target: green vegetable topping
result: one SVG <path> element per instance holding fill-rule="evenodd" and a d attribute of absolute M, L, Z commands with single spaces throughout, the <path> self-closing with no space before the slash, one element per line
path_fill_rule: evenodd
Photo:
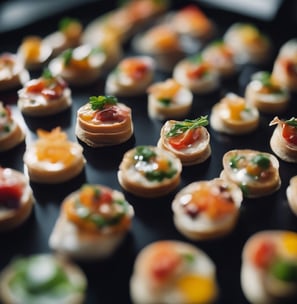
<path fill-rule="evenodd" d="M 238 162 L 241 160 L 245 159 L 245 157 L 241 155 L 236 154 L 232 156 L 229 161 L 229 164 L 232 169 L 234 169 L 238 168 Z"/>
<path fill-rule="evenodd" d="M 151 159 L 156 156 L 156 152 L 149 147 L 145 146 L 139 146 L 137 147 L 136 148 L 136 152 L 134 156 L 134 159 L 137 161 L 146 161 L 146 162 L 150 160 Z"/>
<path fill-rule="evenodd" d="M 174 176 L 176 173 L 177 172 L 176 169 L 170 168 L 170 170 L 166 171 L 160 171 L 156 170 L 145 172 L 145 177 L 150 181 L 161 181 L 166 178 L 170 178 Z"/>
<path fill-rule="evenodd" d="M 63 31 L 68 28 L 68 26 L 72 24 L 73 23 L 80 23 L 78 19 L 67 17 L 61 19 L 58 25 L 58 29 L 61 31 Z"/>
<path fill-rule="evenodd" d="M 53 76 L 51 72 L 48 68 L 45 68 L 44 71 L 43 69 L 42 78 L 46 79 L 50 79 L 49 80 L 53 78 Z"/>
<path fill-rule="evenodd" d="M 112 96 L 92 96 L 89 98 L 89 102 L 91 105 L 92 110 L 101 110 L 107 105 L 116 105 L 118 101 L 118 100 L 116 97 Z"/>
<path fill-rule="evenodd" d="M 261 82 L 264 86 L 270 86 L 272 85 L 271 80 L 271 73 L 270 73 L 266 71 L 256 72 L 252 77 L 252 80 L 256 80 Z"/>
<path fill-rule="evenodd" d="M 251 161 L 259 167 L 263 169 L 268 169 L 270 165 L 271 162 L 270 161 L 269 157 L 266 156 L 262 154 L 257 154 L 257 155 L 253 157 Z"/>
<path fill-rule="evenodd" d="M 62 56 L 65 66 L 68 66 L 70 64 L 73 54 L 73 49 L 70 48 L 66 50 L 62 53 Z"/>
<path fill-rule="evenodd" d="M 185 262 L 192 263 L 195 261 L 195 256 L 191 253 L 186 253 L 182 254 L 183 258 L 187 261 Z"/>
<path fill-rule="evenodd" d="M 162 99 L 157 100 L 166 107 L 168 107 L 170 105 L 171 101 L 170 99 L 164 98 L 160 98 Z"/>
<path fill-rule="evenodd" d="M 297 119 L 294 117 L 290 118 L 290 119 L 285 121 L 285 125 L 286 124 L 290 126 L 294 126 L 293 127 L 297 128 Z"/>
<path fill-rule="evenodd" d="M 181 122 L 177 122 L 177 123 L 173 125 L 169 132 L 165 135 L 168 137 L 172 137 L 177 136 L 184 133 L 188 130 L 193 129 L 195 129 L 202 126 L 206 126 L 208 125 L 208 121 L 207 116 L 201 116 L 201 117 L 194 120 L 186 119 L 185 120 Z"/>
<path fill-rule="evenodd" d="M 201 53 L 198 53 L 198 54 L 191 56 L 188 58 L 189 61 L 196 64 L 200 64 L 203 60 L 203 57 Z"/>
<path fill-rule="evenodd" d="M 288 282 L 292 282 L 296 283 L 297 281 L 297 264 L 290 261 L 279 260 L 272 264 L 270 271 L 273 276 L 282 281 Z"/>

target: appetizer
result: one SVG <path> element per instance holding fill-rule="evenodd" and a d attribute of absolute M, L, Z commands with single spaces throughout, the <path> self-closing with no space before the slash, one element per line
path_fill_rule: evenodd
<path fill-rule="evenodd" d="M 51 72 L 47 68 L 40 77 L 36 79 L 33 79 L 26 83 L 22 89 L 18 91 L 18 101 L 17 103 L 18 107 L 23 114 L 30 116 L 44 116 L 56 114 L 65 110 L 72 105 L 71 91 L 66 82 L 59 76 L 53 76 Z"/>
<path fill-rule="evenodd" d="M 272 76 L 275 82 L 291 91 L 297 92 L 297 39 L 291 39 L 284 44 L 281 48 L 277 57 L 274 62 L 272 73 Z"/>
<path fill-rule="evenodd" d="M 286 190 L 286 194 L 289 205 L 293 213 L 297 216 L 297 175 L 295 176 L 294 176 L 290 179 L 289 184 Z"/>
<path fill-rule="evenodd" d="M 255 130 L 259 125 L 260 120 L 259 119 L 260 117 L 258 109 L 254 106 L 247 103 L 245 99 L 233 93 L 229 93 L 216 104 L 212 107 L 211 111 L 210 120 L 210 124 L 213 129 L 219 132 L 235 135 L 239 135 L 249 133 Z"/>
<path fill-rule="evenodd" d="M 143 26 L 159 15 L 165 12 L 169 5 L 169 0 L 129 0 L 122 3 L 120 7 L 100 16 L 87 25 L 83 34 L 83 39 L 85 39 L 89 42 L 94 42 L 101 33 L 109 30 L 115 36 L 120 43 L 124 42 Z"/>
<path fill-rule="evenodd" d="M 236 60 L 237 63 L 242 64 L 250 63 L 255 64 L 261 64 L 266 62 L 270 58 L 271 52 L 271 42 L 269 38 L 261 32 L 259 28 L 252 24 L 248 23 L 235 23 L 228 29 L 224 35 L 223 39 L 226 44 L 232 48 L 235 54 Z"/>
<path fill-rule="evenodd" d="M 187 5 L 177 11 L 173 13 L 169 21 L 169 26 L 173 28 L 178 34 L 188 36 L 200 40 L 204 41 L 210 39 L 214 35 L 215 29 L 214 25 L 211 21 L 200 8 L 196 5 Z"/>
<path fill-rule="evenodd" d="M 24 68 L 23 64 L 19 58 L 15 55 L 11 53 L 4 53 L 0 54 L 0 91 L 2 91 L 17 88 L 21 86 L 30 79 L 30 76 L 28 71 Z"/>
<path fill-rule="evenodd" d="M 168 120 L 163 126 L 160 133 L 160 138 L 158 142 L 158 147 L 169 151 L 175 154 L 181 161 L 183 166 L 195 165 L 203 162 L 210 157 L 211 153 L 210 139 L 210 135 L 205 127 L 208 125 L 208 121 L 207 116 L 203 116 L 194 120 L 186 119 L 183 121 Z"/>
<path fill-rule="evenodd" d="M 153 81 L 154 77 L 155 67 L 155 62 L 151 57 L 147 56 L 133 56 L 122 59 L 114 69 L 114 70 L 110 72 L 106 80 L 105 88 L 105 92 L 107 95 L 122 96 L 134 96 L 141 95 L 145 94 L 148 87 Z"/>
<path fill-rule="evenodd" d="M 282 120 L 276 117 L 270 122 L 269 126 L 276 125 L 276 126 L 270 140 L 270 146 L 273 151 L 278 157 L 284 161 L 292 163 L 297 163 L 297 118 L 293 117 L 287 120 Z"/>
<path fill-rule="evenodd" d="M 283 230 L 268 230 L 257 232 L 248 239 L 243 249 L 242 255 L 241 278 L 241 284 L 244 295 L 250 303 L 261 303 L 265 304 L 278 303 L 296 303 L 297 293 L 297 233 Z"/>
<path fill-rule="evenodd" d="M 216 90 L 219 86 L 219 76 L 217 72 L 210 63 L 206 61 L 200 53 L 183 59 L 176 64 L 173 70 L 173 78 L 178 82 L 184 86 L 188 88 L 194 93 L 199 94 L 203 94 L 212 92 Z"/>
<path fill-rule="evenodd" d="M 202 51 L 202 55 L 205 61 L 209 62 L 209 63 L 217 72 L 222 78 L 226 78 L 232 76 L 236 73 L 237 69 L 235 58 L 235 54 L 232 48 L 228 45 L 222 40 L 216 40 L 206 46 Z"/>
<path fill-rule="evenodd" d="M 50 236 L 49 243 L 50 247 L 57 252 L 76 259 L 85 260 L 107 258 L 113 253 L 123 240 L 131 225 L 132 218 L 134 214 L 133 208 L 125 199 L 124 195 L 119 191 L 100 185 L 85 184 L 78 190 L 72 193 L 64 199 L 61 208 L 61 212 L 59 217 Z"/>
<path fill-rule="evenodd" d="M 133 134 L 133 125 L 131 109 L 122 103 L 119 103 L 117 98 L 113 96 L 91 96 L 89 102 L 78 109 L 75 131 L 76 136 L 82 141 L 86 143 L 88 146 L 93 147 L 108 146 L 120 144 L 127 141 Z"/>
<path fill-rule="evenodd" d="M 179 84 L 176 80 L 170 78 L 163 81 L 154 83 L 148 87 L 147 91 L 148 93 L 148 114 L 150 118 L 163 120 L 172 118 L 184 118 L 190 111 L 192 106 L 193 100 L 193 95 L 191 91 L 183 85 Z"/>
<path fill-rule="evenodd" d="M 181 42 L 180 37 L 176 31 L 171 27 L 167 25 L 163 24 L 158 24 L 148 29 L 146 32 L 136 35 L 132 42 L 133 48 L 138 52 L 150 56 L 154 58 L 156 62 L 156 68 L 163 71 L 167 72 L 171 72 L 176 63 L 182 59 L 185 55 Z"/>
<path fill-rule="evenodd" d="M 105 71 L 105 65 L 107 57 L 103 49 L 101 49 L 98 47 L 93 47 L 89 45 L 81 45 L 75 48 L 70 48 L 66 50 L 57 57 L 52 60 L 49 64 L 49 68 L 51 72 L 54 76 L 60 75 L 69 85 L 78 86 L 83 86 L 91 84 L 95 82 Z"/>
<path fill-rule="evenodd" d="M 180 159 L 171 152 L 152 146 L 138 146 L 132 149 L 131 149 L 125 153 L 119 167 L 118 174 L 118 180 L 121 186 L 127 191 L 137 196 L 148 198 L 160 197 L 170 193 L 172 191 L 179 185 L 182 166 Z"/>
<path fill-rule="evenodd" d="M 254 106 L 261 112 L 269 114 L 274 114 L 284 112 L 287 108 L 289 103 L 290 97 L 289 91 L 275 82 L 275 79 L 271 75 L 271 73 L 265 71 L 261 71 L 252 75 L 252 79 L 246 88 L 245 93 L 245 97 L 248 103 Z"/>
<path fill-rule="evenodd" d="M 33 193 L 28 181 L 23 173 L 10 168 L 6 168 L 0 167 L 0 231 L 10 230 L 19 226 L 27 220 L 31 213 L 34 205 L 34 200 Z"/>
<path fill-rule="evenodd" d="M 212 260 L 200 249 L 190 244 L 184 242 L 178 241 L 163 240 L 152 243 L 143 248 L 136 258 L 133 271 L 130 282 L 130 293 L 133 303 L 143 304 L 147 303 L 156 304 L 162 303 L 167 304 L 180 304 L 178 303 L 188 304 L 199 303 L 208 304 L 215 303 L 219 293 L 216 276 L 216 267 Z"/>
<path fill-rule="evenodd" d="M 81 38 L 83 30 L 82 23 L 78 19 L 66 17 L 60 20 L 58 26 L 58 30 L 44 38 L 44 42 L 51 46 L 53 52 L 52 56 L 56 56 L 58 55 L 67 49 L 71 48 L 75 48 L 81 44 Z"/>
<path fill-rule="evenodd" d="M 43 304 L 47 303 L 66 304 L 80 304 L 84 303 L 87 284 L 87 279 L 85 275 L 79 267 L 64 258 L 48 254 L 36 254 L 23 257 L 18 257 L 12 260 L 4 269 L 0 275 L 0 298 L 3 304 L 21 303 L 26 304 Z"/>
<path fill-rule="evenodd" d="M 214 180 L 194 182 L 186 186 L 180 191 L 176 195 L 172 203 L 172 208 L 174 215 L 174 224 L 178 231 L 186 237 L 192 240 L 200 240 L 216 238 L 223 236 L 231 232 L 234 228 L 236 226 L 241 204 L 243 197 L 241 189 L 233 182 L 224 180 L 220 178 L 212 179 Z"/>
<path fill-rule="evenodd" d="M 223 157 L 223 170 L 221 174 L 221 177 L 229 181 L 236 183 L 242 190 L 245 197 L 253 198 L 266 196 L 275 192 L 279 189 L 281 182 L 279 171 L 279 163 L 276 157 L 269 153 L 253 150 L 243 149 L 241 150 L 231 150 L 225 153 Z"/>
<path fill-rule="evenodd" d="M 72 142 L 67 139 L 67 134 L 62 131 L 60 127 L 57 127 L 52 130 L 48 131 L 41 129 L 36 130 L 38 138 L 32 145 L 27 147 L 24 156 L 24 161 L 26 170 L 31 181 L 39 183 L 54 184 L 67 181 L 73 178 L 82 172 L 85 164 L 85 160 L 82 153 L 84 149 L 78 143 Z"/>
<path fill-rule="evenodd" d="M 31 70 L 36 70 L 41 68 L 46 65 L 49 59 L 52 54 L 52 48 L 47 43 L 43 41 L 41 37 L 37 36 L 29 36 L 24 38 L 17 52 L 17 55 L 23 63 L 26 69 Z"/>
<path fill-rule="evenodd" d="M 24 141 L 25 137 L 25 133 L 19 125 L 17 121 L 13 118 L 11 110 L 9 106 L 8 105 L 4 106 L 2 102 L 0 102 L 0 152 L 8 151 L 9 150 L 15 147 L 19 144 Z"/>

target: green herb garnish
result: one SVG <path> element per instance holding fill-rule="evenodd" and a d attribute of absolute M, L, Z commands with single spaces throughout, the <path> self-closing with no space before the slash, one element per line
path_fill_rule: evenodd
<path fill-rule="evenodd" d="M 182 254 L 183 258 L 189 263 L 193 263 L 195 259 L 195 256 L 191 253 L 186 253 Z"/>
<path fill-rule="evenodd" d="M 166 107 L 168 107 L 170 105 L 171 101 L 170 99 L 166 98 L 162 98 L 158 100 L 160 103 Z"/>
<path fill-rule="evenodd" d="M 199 64 L 203 61 L 203 57 L 201 53 L 198 53 L 198 54 L 188 57 L 188 60 L 193 63 L 198 64 Z"/>
<path fill-rule="evenodd" d="M 252 77 L 252 80 L 256 80 L 261 82 L 264 86 L 272 86 L 271 79 L 271 73 L 270 73 L 266 71 L 256 72 Z"/>
<path fill-rule="evenodd" d="M 42 78 L 47 79 L 49 80 L 53 78 L 53 76 L 51 72 L 48 68 L 46 68 L 43 70 L 42 77 Z"/>
<path fill-rule="evenodd" d="M 286 124 L 290 126 L 294 126 L 293 127 L 297 128 L 297 121 L 295 117 L 294 117 L 290 118 L 290 119 L 285 121 L 285 125 Z"/>
<path fill-rule="evenodd" d="M 297 264 L 293 262 L 289 261 L 279 260 L 272 264 L 270 271 L 273 276 L 282 281 L 288 282 L 292 282 L 296 283 L 297 281 Z"/>
<path fill-rule="evenodd" d="M 118 100 L 116 97 L 112 96 L 92 96 L 89 98 L 89 102 L 91 105 L 92 110 L 101 110 L 107 105 L 116 105 L 118 101 Z"/>
<path fill-rule="evenodd" d="M 137 161 L 148 161 L 152 158 L 156 156 L 156 152 L 149 147 L 145 146 L 138 146 L 136 149 L 136 154 L 135 152 L 134 159 Z"/>
<path fill-rule="evenodd" d="M 58 29 L 61 31 L 63 31 L 69 27 L 72 23 L 80 23 L 78 19 L 67 17 L 61 19 L 58 25 Z"/>
<path fill-rule="evenodd" d="M 183 121 L 175 123 L 166 135 L 166 137 L 173 137 L 182 134 L 191 129 L 195 129 L 202 126 L 206 126 L 208 125 L 208 121 L 207 117 L 209 116 L 200 116 L 202 117 L 193 120 L 187 119 L 186 119 Z"/>
<path fill-rule="evenodd" d="M 70 48 L 66 50 L 62 53 L 63 62 L 64 60 L 64 65 L 67 66 L 70 64 L 73 54 L 73 49 Z"/>
<path fill-rule="evenodd" d="M 231 168 L 236 169 L 238 166 L 238 162 L 243 159 L 245 159 L 245 157 L 241 155 L 235 154 L 237 155 L 232 156 L 229 161 L 229 164 Z"/>
<path fill-rule="evenodd" d="M 252 158 L 251 162 L 255 164 L 259 167 L 263 169 L 268 169 L 270 165 L 271 162 L 270 161 L 269 157 L 266 156 L 262 154 L 258 154 Z"/>

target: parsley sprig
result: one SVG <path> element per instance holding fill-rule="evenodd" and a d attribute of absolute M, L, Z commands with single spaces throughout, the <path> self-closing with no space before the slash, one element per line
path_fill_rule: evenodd
<path fill-rule="evenodd" d="M 173 137 L 182 134 L 191 129 L 195 129 L 202 126 L 207 126 L 208 124 L 208 116 L 206 115 L 207 116 L 202 116 L 199 118 L 193 120 L 187 119 L 186 119 L 183 121 L 175 123 L 166 135 L 168 137 Z"/>
<path fill-rule="evenodd" d="M 92 96 L 89 98 L 89 102 L 91 105 L 92 110 L 101 110 L 107 105 L 113 105 L 117 104 L 118 100 L 116 97 L 112 96 Z"/>
<path fill-rule="evenodd" d="M 285 121 L 285 125 L 286 124 L 290 126 L 294 126 L 293 127 L 297 128 L 297 119 L 294 117 L 290 118 L 290 119 Z"/>
<path fill-rule="evenodd" d="M 261 82 L 264 86 L 272 86 L 271 78 L 271 74 L 268 72 L 266 71 L 256 72 L 252 77 L 252 80 L 256 80 Z"/>

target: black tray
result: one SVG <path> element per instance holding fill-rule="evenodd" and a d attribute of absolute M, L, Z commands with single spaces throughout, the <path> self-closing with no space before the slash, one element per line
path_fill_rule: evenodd
<path fill-rule="evenodd" d="M 247 238 L 256 232 L 266 229 L 289 229 L 297 232 L 297 219 L 289 209 L 285 193 L 290 177 L 297 174 L 297 166 L 280 161 L 281 188 L 274 194 L 260 199 L 244 199 L 238 223 L 233 232 L 225 237 L 208 241 L 191 242 L 179 234 L 175 228 L 172 219 L 171 202 L 176 192 L 192 181 L 213 179 L 218 176 L 222 169 L 222 155 L 230 149 L 250 148 L 272 153 L 268 143 L 273 130 L 268 125 L 273 116 L 261 115 L 260 127 L 252 134 L 236 137 L 219 134 L 208 127 L 211 137 L 212 157 L 203 164 L 184 168 L 182 174 L 182 181 L 178 189 L 171 194 L 159 199 L 144 199 L 125 193 L 127 200 L 134 206 L 135 212 L 131 231 L 117 252 L 106 260 L 79 264 L 85 272 L 89 281 L 86 303 L 130 303 L 129 282 L 135 257 L 144 246 L 154 241 L 163 239 L 180 240 L 195 244 L 209 255 L 216 264 L 220 295 L 218 303 L 247 303 L 241 291 L 240 282 L 241 250 Z M 84 145 L 84 154 L 87 161 L 84 173 L 72 181 L 61 185 L 47 185 L 31 184 L 36 200 L 34 211 L 28 222 L 14 231 L 0 234 L 0 271 L 14 256 L 46 252 L 51 252 L 48 245 L 48 239 L 59 213 L 61 202 L 66 195 L 80 187 L 84 182 L 104 184 L 116 189 L 122 190 L 117 180 L 117 170 L 124 152 L 137 145 L 153 145 L 157 143 L 162 122 L 151 120 L 147 114 L 147 101 L 145 96 L 140 98 L 123 98 L 119 100 L 131 107 L 135 129 L 134 136 L 125 144 L 115 147 L 92 149 Z M 14 114 L 27 131 L 26 142 L 9 152 L 0 154 L 0 165 L 23 171 L 23 156 L 26 146 L 36 139 L 36 128 L 51 129 L 60 125 L 68 134 L 69 138 L 75 141 L 74 126 L 77 109 L 88 101 L 89 96 L 103 95 L 105 79 L 101 78 L 96 84 L 83 88 L 72 88 L 73 104 L 71 109 L 61 114 L 41 119 L 37 118 L 31 119 L 22 116 L 16 106 L 17 95 L 15 91 L 0 93 L 0 99 L 11 106 Z M 58 13 L 51 17 L 28 25 L 21 29 L 5 33 L 0 36 L 0 52 L 10 51 L 15 52 L 23 36 L 30 34 L 36 34 L 44 36 L 55 30 L 59 19 L 65 15 L 79 18 L 85 25 L 101 14 L 114 7 L 114 3 L 109 1 L 100 1 Z M 279 20 L 265 23 L 239 15 L 223 12 L 214 8 L 203 7 L 205 11 L 219 26 L 218 38 L 235 21 L 247 21 L 256 23 L 269 34 L 274 43 L 276 53 L 281 45 L 296 34 L 296 30 L 291 28 L 289 20 L 282 25 L 284 32 L 276 31 Z M 242 95 L 251 73 L 261 69 L 271 69 L 272 61 L 266 67 L 248 66 L 243 67 L 237 76 L 223 84 L 216 93 L 206 96 L 195 96 L 194 106 L 189 118 L 195 118 L 201 115 L 209 114 L 211 106 L 217 102 L 225 93 L 231 91 Z M 297 99 L 294 95 L 290 109 L 282 116 L 286 117 L 297 116 Z M 174 8 L 179 8 L 191 1 L 175 1 Z M 168 75 L 159 73 L 156 77 L 165 79 Z M 131 52 L 127 42 L 127 54 Z"/>

